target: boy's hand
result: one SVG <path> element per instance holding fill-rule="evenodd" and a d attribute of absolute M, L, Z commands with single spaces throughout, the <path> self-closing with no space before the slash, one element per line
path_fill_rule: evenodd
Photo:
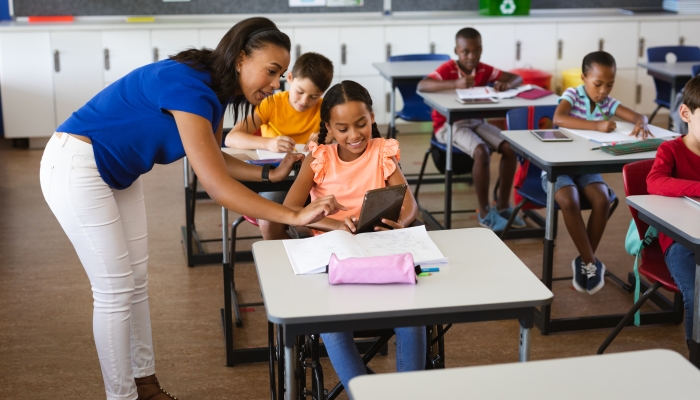
<path fill-rule="evenodd" d="M 613 121 L 598 121 L 596 124 L 596 129 L 597 131 L 609 133 L 616 129 L 616 123 Z"/>
<path fill-rule="evenodd" d="M 267 150 L 274 152 L 290 152 L 294 151 L 296 144 L 294 140 L 289 137 L 285 136 L 279 136 L 270 139 L 267 144 Z"/>
<path fill-rule="evenodd" d="M 388 228 L 380 226 L 375 226 L 374 230 L 377 231 L 386 231 L 392 229 L 402 229 L 406 227 L 403 224 L 386 219 L 382 219 L 381 222 L 389 226 L 391 228 Z"/>
<path fill-rule="evenodd" d="M 494 89 L 499 92 L 511 89 L 510 85 L 508 82 L 496 81 L 494 84 Z"/>
<path fill-rule="evenodd" d="M 337 221 L 337 223 L 334 229 L 335 230 L 342 230 L 346 231 L 350 233 L 355 233 L 357 229 L 356 226 L 357 218 L 353 215 L 354 216 L 347 217 L 342 221 Z"/>
<path fill-rule="evenodd" d="M 463 89 L 470 88 L 474 86 L 474 76 L 472 75 L 465 75 L 455 81 L 455 88 L 459 89 Z"/>
<path fill-rule="evenodd" d="M 269 171 L 269 178 L 271 182 L 279 182 L 285 179 L 290 173 L 293 168 L 295 162 L 299 161 L 304 159 L 304 155 L 300 153 L 289 153 L 284 157 L 279 166 Z"/>
<path fill-rule="evenodd" d="M 640 134 L 642 140 L 645 140 L 650 137 L 654 137 L 654 136 L 650 131 L 647 124 L 643 122 L 641 122 L 636 124 L 633 130 L 629 135 L 638 138 L 640 138 Z"/>

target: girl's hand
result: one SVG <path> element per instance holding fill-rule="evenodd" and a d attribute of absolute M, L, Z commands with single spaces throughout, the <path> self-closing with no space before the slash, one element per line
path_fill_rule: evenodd
<path fill-rule="evenodd" d="M 636 124 L 633 130 L 629 135 L 634 137 L 639 138 L 641 133 L 641 140 L 645 140 L 650 137 L 654 137 L 654 136 L 650 131 L 647 124 L 643 122 L 641 122 Z"/>
<path fill-rule="evenodd" d="M 340 210 L 347 210 L 346 206 L 340 205 L 332 194 L 315 200 L 304 208 L 295 212 L 295 217 L 292 225 L 308 225 L 319 221 L 325 217 L 336 213 Z"/>
<path fill-rule="evenodd" d="M 279 182 L 285 179 L 290 173 L 293 167 L 295 162 L 299 161 L 304 159 L 304 155 L 300 153 L 288 153 L 283 159 L 279 166 L 275 168 L 270 170 L 269 174 L 269 178 L 271 182 Z"/>
<path fill-rule="evenodd" d="M 296 142 L 288 136 L 279 136 L 270 139 L 267 144 L 267 150 L 274 152 L 290 152 L 294 151 Z"/>
<path fill-rule="evenodd" d="M 393 229 L 393 230 L 406 228 L 403 224 L 386 219 L 382 219 L 381 222 L 389 226 L 391 228 L 387 228 L 379 226 L 375 226 L 374 230 L 377 231 L 385 231 Z"/>
<path fill-rule="evenodd" d="M 334 230 L 343 230 L 351 233 L 355 233 L 357 229 L 355 224 L 357 223 L 357 219 L 354 215 L 350 217 L 346 217 L 343 221 L 337 221 L 336 228 L 335 226 Z"/>
<path fill-rule="evenodd" d="M 613 121 L 598 121 L 596 124 L 596 129 L 597 131 L 609 133 L 616 129 L 616 123 Z"/>

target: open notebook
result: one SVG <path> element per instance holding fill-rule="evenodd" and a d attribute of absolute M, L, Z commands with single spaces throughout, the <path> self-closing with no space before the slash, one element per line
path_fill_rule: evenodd
<path fill-rule="evenodd" d="M 494 88 L 486 86 L 481 86 L 463 89 L 456 89 L 457 97 L 463 100 L 474 99 L 493 98 L 502 99 L 514 97 L 520 93 L 534 89 L 539 87 L 533 85 L 527 84 L 515 88 L 500 92 L 496 91 Z"/>
<path fill-rule="evenodd" d="M 412 253 L 415 265 L 425 266 L 438 266 L 447 264 L 447 260 L 428 235 L 424 226 L 405 228 L 405 229 L 365 233 L 354 235 L 345 231 L 332 231 L 315 237 L 303 239 L 283 240 L 284 246 L 295 274 L 312 274 L 325 272 L 331 256 L 334 252 L 339 260 L 354 257 L 369 257 L 408 253 Z"/>
<path fill-rule="evenodd" d="M 588 139 L 597 143 L 626 142 L 636 141 L 641 140 L 628 135 L 634 130 L 634 124 L 624 121 L 615 121 L 617 128 L 612 132 L 608 133 L 591 130 L 584 130 L 565 128 L 560 128 L 581 137 Z M 680 134 L 652 125 L 648 125 L 650 132 L 657 138 L 665 139 L 680 136 Z"/>

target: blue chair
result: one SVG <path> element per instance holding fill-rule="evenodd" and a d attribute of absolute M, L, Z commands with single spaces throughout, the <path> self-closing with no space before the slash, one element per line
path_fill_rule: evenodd
<path fill-rule="evenodd" d="M 692 66 L 692 73 L 693 77 L 700 75 L 700 64 L 699 64 Z"/>
<path fill-rule="evenodd" d="M 511 217 L 501 235 L 502 240 L 506 238 L 515 217 L 521 209 L 527 209 L 546 208 L 547 193 L 543 190 L 541 182 L 541 169 L 528 161 L 521 160 L 520 168 L 526 168 L 526 176 L 519 181 L 520 171 L 516 174 L 516 179 L 514 183 L 516 198 L 518 202 L 517 195 L 521 199 L 515 207 Z M 536 107 L 532 106 L 524 108 L 512 109 L 506 114 L 507 130 L 526 130 L 542 128 L 548 128 L 552 120 L 556 106 L 542 106 Z M 609 189 L 609 194 L 612 204 L 609 216 L 613 213 L 618 205 L 619 201 L 614 192 Z M 580 196 L 582 210 L 592 208 L 584 196 Z M 558 226 L 556 220 L 558 213 L 555 213 L 554 227 Z M 560 210 L 559 206 L 555 203 L 555 209 Z"/>
<path fill-rule="evenodd" d="M 694 46 L 663 46 L 659 47 L 652 47 L 647 49 L 647 57 L 649 62 L 665 62 L 667 54 L 675 54 L 677 62 L 700 61 L 700 47 Z M 655 77 L 653 77 L 656 90 L 656 99 L 654 100 L 658 107 L 653 112 L 648 122 L 651 122 L 657 113 L 662 107 L 670 109 L 672 100 L 671 95 L 672 87 L 671 83 L 663 81 Z"/>
<path fill-rule="evenodd" d="M 401 111 L 396 112 L 396 118 L 400 118 L 406 121 L 415 122 L 426 122 L 431 121 L 431 109 L 424 103 L 422 98 L 416 92 L 418 82 L 411 82 L 407 83 L 401 83 L 396 85 L 403 99 L 404 105 Z M 421 61 L 445 61 L 450 60 L 450 56 L 446 54 L 411 54 L 407 55 L 390 56 L 388 62 Z"/>

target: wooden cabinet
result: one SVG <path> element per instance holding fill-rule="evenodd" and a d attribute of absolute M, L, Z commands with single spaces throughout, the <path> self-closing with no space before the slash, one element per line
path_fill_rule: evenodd
<path fill-rule="evenodd" d="M 610 96 L 620 101 L 626 107 L 634 110 L 636 107 L 636 88 L 637 68 L 633 69 L 618 69 L 616 73 L 615 82 L 613 89 L 610 94 Z"/>
<path fill-rule="evenodd" d="M 120 30 L 118 31 L 103 31 L 102 35 L 104 79 L 104 83 L 105 87 L 137 68 L 150 63 L 153 61 L 153 54 L 150 42 L 150 32 L 147 30 Z"/>
<path fill-rule="evenodd" d="M 0 34 L 0 80 L 0 94 L 2 98 L 2 108 L 5 138 L 13 138 L 50 137 L 56 128 L 54 108 L 52 73 L 53 58 L 51 53 L 50 36 L 48 31 L 42 32 L 10 32 Z"/>
<path fill-rule="evenodd" d="M 339 64 L 334 64 L 334 71 L 335 75 L 347 76 L 356 75 L 364 75 L 375 76 L 379 73 L 371 64 L 378 62 L 382 62 L 385 60 L 384 45 L 384 29 L 380 27 L 359 27 L 355 28 L 340 28 L 340 51 L 341 55 Z"/>
<path fill-rule="evenodd" d="M 308 52 L 313 52 L 321 54 L 330 59 L 336 69 L 341 65 L 340 36 L 340 28 L 294 28 L 294 41 L 292 47 L 292 57 L 295 61 L 301 54 Z M 290 69 L 294 62 L 293 60 L 290 64 Z"/>
<path fill-rule="evenodd" d="M 518 61 L 518 51 L 516 33 L 516 26 L 513 24 L 486 24 L 474 26 L 480 32 L 482 39 L 482 52 L 481 61 L 485 63 L 506 71 L 513 69 Z M 523 58 L 522 47 L 520 48 L 520 57 Z"/>
<path fill-rule="evenodd" d="M 519 24 L 515 26 L 515 31 L 516 45 L 520 45 L 520 57 L 516 60 L 515 65 L 517 68 L 530 67 L 543 70 L 552 73 L 556 70 L 557 60 L 557 26 L 553 23 L 544 23 L 542 24 Z"/>
<path fill-rule="evenodd" d="M 599 50 L 599 41 L 597 31 L 598 27 L 596 23 L 558 23 L 557 28 L 557 70 L 561 71 L 573 68 L 580 68 L 583 59 L 588 53 Z"/>
<path fill-rule="evenodd" d="M 650 47 L 665 46 L 674 46 L 679 44 L 679 21 L 643 21 L 639 23 L 638 58 L 640 62 L 647 62 L 647 56 L 646 49 Z"/>
<path fill-rule="evenodd" d="M 636 69 L 639 38 L 638 31 L 638 22 L 607 22 L 598 24 L 598 33 L 597 38 L 599 41 L 597 50 L 600 49 L 609 53 L 615 58 L 618 69 L 628 69 L 626 68 Z"/>
<path fill-rule="evenodd" d="M 177 30 L 171 29 L 165 30 L 152 30 L 150 39 L 152 48 L 152 57 L 151 62 L 155 62 L 169 58 L 169 57 L 189 48 L 199 48 L 199 33 L 197 29 L 181 29 Z"/>
<path fill-rule="evenodd" d="M 690 46 L 700 46 L 700 21 L 694 20 L 687 20 L 685 21 L 680 21 L 679 28 L 680 41 L 685 45 Z"/>
<path fill-rule="evenodd" d="M 384 60 L 393 55 L 414 54 L 419 54 L 430 53 L 429 36 L 428 25 L 412 25 L 410 26 L 389 26 L 385 28 L 385 50 L 386 52 Z"/>
<path fill-rule="evenodd" d="M 53 56 L 53 90 L 55 105 L 55 121 L 56 127 L 64 122 L 69 116 L 102 90 L 103 86 L 101 33 L 97 31 L 53 31 L 51 35 L 51 52 Z"/>
<path fill-rule="evenodd" d="M 429 51 L 427 52 L 438 54 L 446 54 L 453 58 L 457 57 L 456 56 L 454 51 L 455 47 L 455 37 L 457 32 L 466 26 L 462 25 L 431 25 L 428 30 L 429 40 Z"/>

